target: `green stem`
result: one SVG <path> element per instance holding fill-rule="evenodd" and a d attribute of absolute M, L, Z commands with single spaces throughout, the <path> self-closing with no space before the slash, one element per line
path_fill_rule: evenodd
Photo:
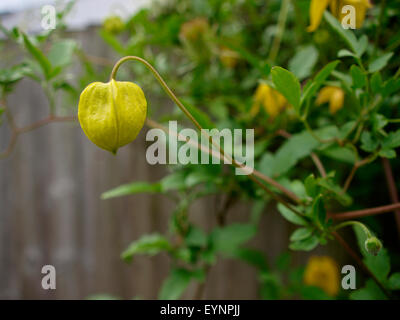
<path fill-rule="evenodd" d="M 368 228 L 362 223 L 358 221 L 345 221 L 347 222 L 343 222 L 337 225 L 333 228 L 333 231 L 336 231 L 342 228 L 349 226 L 359 226 L 364 232 L 368 239 L 372 237 L 372 235 Z"/>
<path fill-rule="evenodd" d="M 173 92 L 168 86 L 162 77 L 152 65 L 142 58 L 135 56 L 127 56 L 122 58 L 115 64 L 111 73 L 110 80 L 115 80 L 116 74 L 119 68 L 124 62 L 129 61 L 137 61 L 141 63 L 147 67 L 153 74 L 169 97 L 171 98 L 182 111 L 193 123 L 200 131 L 200 132 L 206 136 L 211 144 L 217 148 L 223 159 L 227 159 L 229 164 L 231 164 L 237 168 L 244 169 L 244 165 L 239 163 L 229 155 L 226 155 L 224 151 L 221 146 L 217 143 L 212 138 L 202 127 L 199 123 L 186 108 L 176 96 Z M 258 180 L 253 172 L 248 172 L 248 177 L 274 199 L 281 203 L 293 212 L 298 215 L 303 216 L 302 213 L 292 206 L 292 205 L 269 189 L 265 184 Z M 286 197 L 287 196 L 295 203 L 299 203 L 300 201 L 297 197 L 293 197 L 292 193 L 289 191 L 285 192 Z"/>
<path fill-rule="evenodd" d="M 399 68 L 394 76 L 395 81 L 400 75 L 400 68 Z"/>
<path fill-rule="evenodd" d="M 376 33 L 375 40 L 375 51 L 374 49 L 375 53 L 379 46 L 379 41 L 382 29 L 382 27 L 384 16 L 386 5 L 386 0 L 382 0 L 381 3 L 380 7 L 380 11 L 378 23 L 378 29 Z"/>
<path fill-rule="evenodd" d="M 321 139 L 313 130 L 306 119 L 302 118 L 304 119 L 301 119 L 306 129 L 311 135 L 312 137 L 322 144 L 327 143 L 331 143 L 336 141 L 336 139 Z"/>
<path fill-rule="evenodd" d="M 269 62 L 274 62 L 276 58 L 279 51 L 280 46 L 282 38 L 285 28 L 288 12 L 289 8 L 290 0 L 283 0 L 282 3 L 280 10 L 278 19 L 277 30 L 271 49 L 268 59 Z"/>

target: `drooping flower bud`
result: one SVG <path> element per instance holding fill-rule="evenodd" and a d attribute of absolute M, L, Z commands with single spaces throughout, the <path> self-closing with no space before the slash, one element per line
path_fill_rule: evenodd
<path fill-rule="evenodd" d="M 79 102 L 78 113 L 79 122 L 84 132 L 89 139 L 100 148 L 107 150 L 115 154 L 119 148 L 133 141 L 143 127 L 147 113 L 147 102 L 141 88 L 137 85 L 131 82 L 124 82 L 112 80 L 107 83 L 96 82 L 87 86 L 81 94 Z"/>
<path fill-rule="evenodd" d="M 378 254 L 382 247 L 382 245 L 381 241 L 377 238 L 373 236 L 374 237 L 367 238 L 365 242 L 365 249 L 371 254 L 375 256 Z"/>

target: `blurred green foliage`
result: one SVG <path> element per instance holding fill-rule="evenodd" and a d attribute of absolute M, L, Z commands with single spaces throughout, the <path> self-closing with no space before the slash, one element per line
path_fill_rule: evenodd
<path fill-rule="evenodd" d="M 149 8 L 140 10 L 124 22 L 113 16 L 97 34 L 114 52 L 116 57 L 131 55 L 143 57 L 155 67 L 182 100 L 196 119 L 206 127 L 245 129 L 255 128 L 255 167 L 260 173 L 272 178 L 296 195 L 295 212 L 281 204 L 276 207 L 288 222 L 299 226 L 290 237 L 289 249 L 309 251 L 334 239 L 333 233 L 339 227 L 326 213 L 353 210 L 384 205 L 390 201 L 380 159 L 390 159 L 395 178 L 399 176 L 399 162 L 396 151 L 400 144 L 400 70 L 400 40 L 399 23 L 400 6 L 397 1 L 385 1 L 369 10 L 363 27 L 357 30 L 345 30 L 332 14 L 326 12 L 319 28 L 311 34 L 307 32 L 310 0 L 287 1 L 231 0 L 155 1 Z M 319 288 L 307 285 L 303 280 L 304 267 L 293 266 L 289 253 L 284 253 L 273 263 L 267 261 L 265 254 L 248 245 L 249 241 L 264 230 L 259 229 L 259 221 L 266 205 L 275 200 L 244 176 L 235 176 L 233 167 L 217 165 L 169 165 L 170 174 L 158 182 L 135 181 L 103 193 L 103 199 L 142 193 L 163 193 L 176 201 L 176 208 L 171 216 L 169 232 L 165 234 L 147 234 L 134 241 L 122 254 L 123 260 L 130 261 L 138 254 L 152 255 L 164 252 L 170 256 L 172 263 L 171 271 L 160 290 L 159 298 L 178 299 L 192 280 L 203 284 L 210 268 L 221 258 L 242 260 L 258 269 L 261 298 L 270 299 L 292 298 L 323 299 L 332 298 Z M 56 112 L 55 98 L 60 90 L 76 102 L 80 91 L 90 82 L 108 79 L 112 65 L 97 69 L 99 58 L 88 55 L 68 36 L 63 27 L 55 31 L 33 36 L 24 34 L 17 28 L 7 30 L 1 27 L 5 40 L 17 44 L 25 55 L 21 62 L 0 69 L 0 81 L 4 99 L 24 77 L 29 77 L 41 84 L 49 99 L 50 112 Z M 398 298 L 400 257 L 398 253 L 398 234 L 390 214 L 361 218 L 365 224 L 382 240 L 384 247 L 376 257 L 365 251 L 364 245 L 366 234 L 356 228 L 356 237 L 364 262 L 380 282 L 381 288 L 367 275 L 361 289 L 351 293 L 350 299 Z M 221 211 L 216 213 L 215 227 L 208 233 L 191 221 L 190 209 L 195 201 L 209 195 L 221 195 Z M 162 97 L 162 90 L 148 71 L 140 65 L 132 63 L 120 70 L 119 78 L 139 83 L 149 97 Z M 277 91 L 286 101 L 285 108 L 274 117 L 266 107 L 254 112 L 255 91 L 261 83 Z M 176 108 L 165 114 L 150 100 L 149 116 L 162 123 L 176 119 L 183 126 L 189 123 Z M 246 202 L 250 208 L 247 222 L 226 224 L 226 215 L 233 204 L 239 201 Z M 324 87 L 333 87 L 344 96 L 343 100 L 333 98 L 319 99 Z M 83 73 L 72 80 L 67 77 L 68 70 L 78 59 Z M 321 99 L 338 106 L 334 114 Z M 343 291 L 336 298 L 348 298 L 348 293 Z M 323 168 L 314 165 L 316 156 L 322 164 Z M 270 52 L 278 48 L 276 56 Z"/>

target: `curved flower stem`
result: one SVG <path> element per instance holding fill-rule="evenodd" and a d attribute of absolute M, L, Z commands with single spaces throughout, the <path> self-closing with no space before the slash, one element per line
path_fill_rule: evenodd
<path fill-rule="evenodd" d="M 372 235 L 368 228 L 362 223 L 358 221 L 347 221 L 339 224 L 334 227 L 333 230 L 336 231 L 342 228 L 349 226 L 357 226 L 361 227 L 361 228 L 367 237 L 367 238 L 371 238 L 372 236 Z"/>
<path fill-rule="evenodd" d="M 142 58 L 135 56 L 127 56 L 120 59 L 114 66 L 110 77 L 110 81 L 114 79 L 119 68 L 124 62 L 129 61 L 137 61 L 141 63 L 147 67 L 153 74 L 169 97 L 171 98 L 182 111 L 193 123 L 200 131 L 202 135 L 203 134 L 207 137 L 210 143 L 216 147 L 222 156 L 223 159 L 227 159 L 227 162 L 238 168 L 245 170 L 245 166 L 239 163 L 229 155 L 226 155 L 224 151 L 220 145 L 214 141 L 210 135 L 204 131 L 202 127 L 199 123 L 186 108 L 176 96 L 173 92 L 168 86 L 162 77 L 152 65 Z M 302 213 L 300 212 L 284 199 L 269 189 L 266 185 L 256 178 L 257 177 L 251 171 L 248 175 L 248 177 L 274 199 L 284 205 L 289 209 L 298 215 L 302 215 Z M 286 189 L 282 185 L 281 191 L 285 190 L 285 195 L 295 203 L 299 203 L 301 201 L 293 193 Z"/>

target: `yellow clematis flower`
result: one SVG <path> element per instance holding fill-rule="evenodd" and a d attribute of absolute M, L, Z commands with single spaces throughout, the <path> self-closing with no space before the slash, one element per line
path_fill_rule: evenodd
<path fill-rule="evenodd" d="M 333 86 L 327 86 L 323 88 L 320 91 L 316 100 L 316 104 L 319 105 L 330 102 L 329 103 L 329 109 L 331 114 L 334 114 L 342 108 L 344 104 L 344 92 L 341 88 Z"/>
<path fill-rule="evenodd" d="M 257 88 L 253 98 L 253 105 L 250 112 L 254 117 L 259 111 L 261 105 L 269 115 L 274 118 L 284 109 L 287 104 L 286 98 L 276 90 L 265 83 L 261 83 Z"/>
<path fill-rule="evenodd" d="M 310 25 L 307 29 L 308 32 L 312 32 L 316 30 L 320 24 L 324 12 L 327 8 L 329 6 L 331 13 L 341 22 L 346 14 L 342 14 L 342 8 L 347 5 L 351 5 L 355 8 L 356 16 L 356 28 L 360 28 L 364 21 L 367 9 L 373 7 L 369 0 L 311 0 L 310 9 Z"/>
<path fill-rule="evenodd" d="M 143 127 L 147 113 L 147 101 L 141 88 L 133 82 L 117 81 L 113 79 L 106 83 L 95 82 L 88 85 L 80 95 L 78 110 L 78 118 L 81 126 L 85 134 L 93 143 L 99 147 L 115 154 L 119 148 L 133 141 L 137 136 Z"/>
<path fill-rule="evenodd" d="M 339 291 L 339 269 L 337 264 L 331 257 L 327 256 L 312 256 L 309 260 L 304 273 L 303 282 L 307 285 L 315 286 L 320 288 L 325 291 L 328 295 L 332 296 L 336 296 Z"/>

